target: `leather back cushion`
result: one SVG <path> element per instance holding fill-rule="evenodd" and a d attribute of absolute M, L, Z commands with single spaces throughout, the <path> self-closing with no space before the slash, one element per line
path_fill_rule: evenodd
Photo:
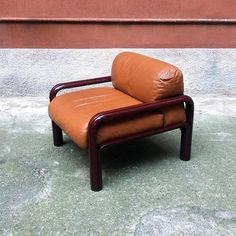
<path fill-rule="evenodd" d="M 113 62 L 112 69 L 112 82 L 114 87 L 119 90 L 141 101 L 146 102 L 151 102 L 160 99 L 179 95 L 183 94 L 184 87 L 183 82 L 183 76 L 181 71 L 176 67 L 172 65 L 162 61 L 152 58 L 135 53 L 129 52 L 124 52 L 117 55 Z"/>

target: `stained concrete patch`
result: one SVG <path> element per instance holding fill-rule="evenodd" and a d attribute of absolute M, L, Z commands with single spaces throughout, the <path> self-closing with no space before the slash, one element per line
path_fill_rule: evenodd
<path fill-rule="evenodd" d="M 196 111 L 200 113 L 200 114 L 204 114 L 220 116 L 226 116 L 236 117 L 236 98 L 234 97 L 227 96 L 227 97 L 221 95 L 215 96 L 214 95 L 214 94 L 206 94 L 199 97 L 199 96 L 194 99 Z"/>
<path fill-rule="evenodd" d="M 35 131 L 39 133 L 45 133 L 49 132 L 50 126 L 50 122 L 47 115 L 47 106 L 50 101 L 46 98 L 32 98 L 28 97 L 26 98 L 19 97 L 14 98 L 2 98 L 0 102 L 0 129 L 8 126 L 7 132 L 12 133 L 23 133 Z"/>
<path fill-rule="evenodd" d="M 135 235 L 136 236 L 178 236 L 182 235 L 187 236 L 199 235 L 214 236 L 236 236 L 236 213 L 232 212 L 224 211 L 214 211 L 202 208 L 192 207 L 177 207 L 179 208 L 165 209 L 157 209 L 146 214 L 141 218 L 139 223 L 136 228 Z"/>

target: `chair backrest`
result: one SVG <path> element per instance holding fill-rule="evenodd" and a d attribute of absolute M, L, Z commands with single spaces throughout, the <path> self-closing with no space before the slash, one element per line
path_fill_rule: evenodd
<path fill-rule="evenodd" d="M 119 90 L 141 101 L 146 102 L 151 102 L 160 99 L 179 95 L 183 94 L 184 87 L 183 82 L 183 76 L 181 71 L 176 67 L 172 65 L 162 61 L 152 58 L 135 53 L 131 52 L 124 52 L 117 55 L 113 62 L 112 69 L 112 82 L 114 87 Z"/>

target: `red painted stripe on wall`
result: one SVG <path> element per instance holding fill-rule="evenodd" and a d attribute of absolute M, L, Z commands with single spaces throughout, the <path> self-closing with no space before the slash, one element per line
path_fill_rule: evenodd
<path fill-rule="evenodd" d="M 1 0 L 0 5 L 0 48 L 111 48 L 115 47 L 138 48 L 161 48 L 165 47 L 172 48 L 192 48 L 196 47 L 215 48 L 236 48 L 236 7 L 235 0 L 217 0 L 213 1 L 205 0 L 121 0 L 114 1 L 106 0 L 101 1 L 97 0 L 12 0 Z"/>
<path fill-rule="evenodd" d="M 178 25 L 174 24 L 96 24 L 35 24 L 36 23 L 22 24 L 10 23 L 12 24 L 0 24 L 0 47 L 5 48 L 196 48 L 236 48 L 236 28 L 234 24 L 230 25 L 202 25 L 182 24 Z"/>
<path fill-rule="evenodd" d="M 223 19 L 231 19 L 236 17 L 236 5 L 235 0 L 118 0 L 114 1 L 108 0 L 43 0 L 1 0 L 0 5 L 0 17 L 18 17 L 39 18 L 43 17 L 58 18 L 135 18 L 177 18 L 210 19 L 214 18 Z"/>

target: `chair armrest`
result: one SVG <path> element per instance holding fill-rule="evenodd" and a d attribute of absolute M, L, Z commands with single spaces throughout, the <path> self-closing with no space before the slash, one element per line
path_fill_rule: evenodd
<path fill-rule="evenodd" d="M 134 117 L 135 115 L 147 112 L 154 111 L 161 108 L 170 106 L 172 105 L 181 104 L 185 103 L 186 105 L 185 110 L 186 108 L 186 115 L 187 121 L 185 122 L 189 125 L 192 125 L 193 121 L 194 108 L 194 104 L 192 98 L 186 95 L 180 95 L 182 96 L 178 96 L 160 100 L 153 102 L 149 103 L 145 103 L 127 107 L 112 110 L 104 112 L 99 113 L 92 117 L 89 123 L 88 128 L 89 144 L 96 142 L 96 135 L 100 125 L 102 124 L 122 118 L 129 117 Z"/>
<path fill-rule="evenodd" d="M 56 97 L 57 94 L 60 90 L 72 88 L 85 86 L 89 85 L 103 83 L 112 81 L 111 80 L 111 76 L 105 76 L 107 77 L 102 77 L 90 79 L 85 80 L 75 81 L 70 82 L 60 83 L 54 86 L 51 90 L 49 96 L 51 102 L 55 96 Z"/>

